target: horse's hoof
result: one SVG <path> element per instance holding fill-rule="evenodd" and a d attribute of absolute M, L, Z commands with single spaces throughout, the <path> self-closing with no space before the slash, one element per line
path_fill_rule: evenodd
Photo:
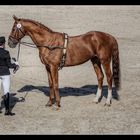
<path fill-rule="evenodd" d="M 112 104 L 107 102 L 103 105 L 106 106 L 110 107 L 111 105 Z"/>
<path fill-rule="evenodd" d="M 51 107 L 53 105 L 50 105 L 46 104 L 45 107 Z"/>
<path fill-rule="evenodd" d="M 61 108 L 57 106 L 53 106 L 52 110 L 59 111 L 60 109 Z"/>
<path fill-rule="evenodd" d="M 93 103 L 98 104 L 100 102 L 97 101 L 93 101 Z"/>
<path fill-rule="evenodd" d="M 51 107 L 53 105 L 49 102 L 44 106 L 49 107 Z"/>
<path fill-rule="evenodd" d="M 59 111 L 60 109 L 60 107 L 56 107 L 56 109 L 54 110 Z"/>
<path fill-rule="evenodd" d="M 93 102 L 97 104 L 99 103 L 99 100 L 95 98 Z"/>
<path fill-rule="evenodd" d="M 110 107 L 111 105 L 110 104 L 106 104 L 105 102 L 104 106 Z"/>

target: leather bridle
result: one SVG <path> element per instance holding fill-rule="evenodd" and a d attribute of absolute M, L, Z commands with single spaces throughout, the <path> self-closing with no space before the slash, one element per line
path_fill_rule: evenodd
<path fill-rule="evenodd" d="M 13 36 L 11 35 L 10 34 L 9 39 L 14 43 L 19 43 L 21 39 L 25 36 L 25 32 L 20 28 L 22 27 L 23 28 L 21 24 L 19 23 L 17 23 L 16 26 L 16 30 Z M 22 36 L 20 37 L 18 36 L 17 38 L 15 37 L 17 33 L 19 35 L 21 32 Z M 13 42 L 14 39 L 15 42 Z"/>

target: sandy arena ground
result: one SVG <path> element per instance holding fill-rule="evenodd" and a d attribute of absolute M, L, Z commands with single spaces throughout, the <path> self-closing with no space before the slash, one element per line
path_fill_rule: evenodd
<path fill-rule="evenodd" d="M 2 109 L 3 113 L 0 116 L 0 134 L 140 134 L 140 63 L 140 6 L 64 6 L 5 6 L 0 6 L 0 35 L 9 36 L 13 23 L 12 15 L 19 16 L 17 17 L 32 19 L 41 22 L 48 27 L 55 31 L 68 33 L 70 36 L 82 34 L 92 30 L 97 30 L 106 32 L 111 34 L 117 38 L 119 46 L 121 64 L 122 84 L 122 88 L 119 92 L 120 97 L 119 101 L 115 99 L 115 95 L 114 94 L 111 107 L 104 107 L 107 92 L 106 81 L 105 77 L 103 91 L 104 96 L 99 104 L 93 103 L 97 87 L 97 79 L 90 61 L 81 65 L 73 67 L 65 68 L 60 71 L 59 79 L 60 83 L 61 107 L 60 111 L 56 111 L 51 108 L 46 108 L 45 105 L 49 99 L 48 94 L 49 96 L 48 80 L 46 71 L 44 65 L 40 62 L 37 49 L 29 48 L 22 45 L 19 63 L 20 65 L 20 70 L 15 75 L 11 73 L 11 104 L 16 115 L 12 117 L 4 116 L 4 108 Z M 17 53 L 17 49 L 12 49 L 7 46 L 7 48 L 10 52 L 12 57 L 16 57 Z M 30 37 L 25 37 L 23 41 L 31 42 Z M 26 96 L 25 102 L 21 102 L 22 97 Z M 2 106 L 3 108 L 3 101 Z"/>

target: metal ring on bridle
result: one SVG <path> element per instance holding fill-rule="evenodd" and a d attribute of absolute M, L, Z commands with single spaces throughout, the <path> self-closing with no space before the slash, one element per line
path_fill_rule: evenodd
<path fill-rule="evenodd" d="M 21 29 L 21 24 L 19 22 L 17 25 L 18 30 L 20 27 Z"/>

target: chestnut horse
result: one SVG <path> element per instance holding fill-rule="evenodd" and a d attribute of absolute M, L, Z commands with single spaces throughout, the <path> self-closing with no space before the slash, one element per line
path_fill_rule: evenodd
<path fill-rule="evenodd" d="M 39 51 L 39 55 L 41 62 L 45 65 L 48 75 L 48 77 L 50 92 L 49 102 L 48 100 L 47 106 L 51 106 L 55 103 L 58 110 L 60 106 L 59 84 L 58 75 L 58 69 L 62 61 L 65 52 L 64 66 L 65 67 L 78 65 L 86 62 L 90 59 L 92 63 L 98 80 L 98 89 L 94 101 L 98 104 L 100 97 L 101 99 L 102 91 L 103 79 L 104 77 L 101 65 L 103 66 L 107 78 L 108 88 L 108 93 L 106 103 L 106 105 L 111 105 L 112 93 L 112 84 L 113 80 L 116 88 L 118 90 L 120 86 L 120 78 L 119 55 L 118 44 L 115 38 L 111 35 L 103 32 L 95 31 L 91 31 L 81 35 L 75 36 L 68 36 L 68 39 L 66 38 L 64 33 L 56 32 L 47 27 L 40 23 L 33 20 L 25 19 L 20 19 L 13 15 L 15 21 L 11 32 L 8 40 L 8 44 L 10 48 L 15 48 L 20 41 L 25 35 L 30 36 L 32 40 L 37 47 Z M 112 59 L 112 72 L 110 65 Z M 66 44 L 66 39 L 68 40 Z"/>

